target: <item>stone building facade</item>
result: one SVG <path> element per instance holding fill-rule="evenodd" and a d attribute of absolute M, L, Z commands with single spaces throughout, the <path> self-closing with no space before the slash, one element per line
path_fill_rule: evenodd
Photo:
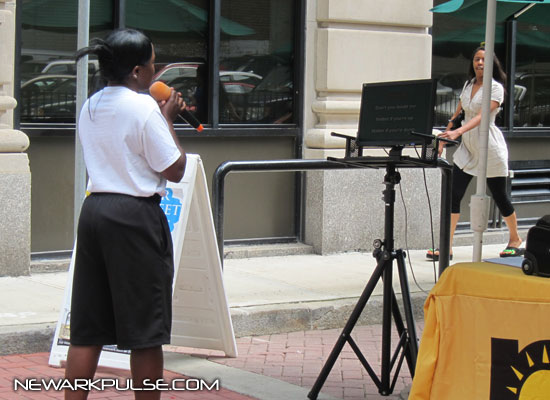
<path fill-rule="evenodd" d="M 15 18 L 15 1 L 0 0 L 0 66 L 0 214 L 0 276 L 7 276 L 28 275 L 30 264 L 30 175 L 29 160 L 25 151 L 29 145 L 28 137 L 24 133 L 13 129 L 13 109 L 18 105 L 13 96 L 14 72 Z"/>

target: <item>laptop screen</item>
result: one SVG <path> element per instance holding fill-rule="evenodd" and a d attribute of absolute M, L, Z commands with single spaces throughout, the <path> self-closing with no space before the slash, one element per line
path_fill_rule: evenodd
<path fill-rule="evenodd" d="M 433 126 L 436 85 L 436 79 L 425 79 L 421 80 L 398 81 L 363 84 L 357 142 L 359 146 L 369 147 L 409 146 L 424 143 L 426 139 L 410 134 L 414 132 L 431 134 Z"/>

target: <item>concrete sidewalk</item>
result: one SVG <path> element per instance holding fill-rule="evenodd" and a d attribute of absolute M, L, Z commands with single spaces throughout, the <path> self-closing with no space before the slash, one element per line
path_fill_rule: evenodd
<path fill-rule="evenodd" d="M 355 253 L 351 252 L 320 256 L 314 254 L 225 259 L 223 273 L 226 293 L 230 307 L 236 336 L 256 335 L 305 330 L 341 327 L 348 315 L 347 310 L 354 305 L 369 279 L 376 265 L 376 261 L 370 253 Z M 26 332 L 46 332 L 54 328 L 58 318 L 67 279 L 67 271 L 43 273 L 33 273 L 29 276 L 0 278 L 0 335 L 18 331 L 19 341 Z M 424 299 L 436 280 L 438 264 L 425 260 L 425 250 L 411 250 L 406 260 L 408 280 L 412 298 L 417 310 L 421 311 Z M 454 248 L 454 257 L 451 263 L 470 261 L 472 256 L 472 246 Z M 504 245 L 484 245 L 483 258 L 497 257 Z M 376 310 L 380 303 L 381 285 L 377 285 L 368 307 Z M 380 323 L 379 313 L 367 311 L 363 323 Z M 395 267 L 394 270 L 394 287 L 397 294 L 401 291 Z M 10 352 L 5 341 L 0 352 L 5 354 Z"/>
<path fill-rule="evenodd" d="M 324 256 L 311 254 L 261 257 L 225 260 L 224 271 L 225 287 L 237 339 L 239 358 L 226 360 L 221 353 L 182 348 L 167 348 L 166 368 L 179 374 L 207 379 L 220 378 L 228 390 L 262 399 L 283 399 L 305 398 L 343 326 L 376 265 L 375 259 L 368 253 L 344 253 Z M 34 273 L 27 277 L 0 278 L 0 354 L 15 354 L 48 352 L 62 302 L 68 272 Z M 410 381 L 407 368 L 403 367 L 393 396 L 387 397 L 378 396 L 374 386 L 353 353 L 347 348 L 318 398 L 382 398 L 395 399 L 406 398 L 406 388 Z M 434 284 L 437 274 L 438 265 L 425 259 L 425 250 L 411 250 L 406 260 L 409 284 L 419 336 L 423 327 L 422 307 L 427 294 Z M 381 302 L 381 283 L 376 288 L 354 332 L 362 346 L 366 347 L 367 358 L 379 363 Z M 453 263 L 471 261 L 472 246 L 454 247 Z M 483 258 L 496 258 L 504 245 L 484 245 Z M 394 288 L 399 299 L 400 288 L 398 278 L 394 267 Z"/>

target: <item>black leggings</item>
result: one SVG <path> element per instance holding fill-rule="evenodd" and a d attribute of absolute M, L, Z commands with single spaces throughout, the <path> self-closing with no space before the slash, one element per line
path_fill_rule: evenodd
<path fill-rule="evenodd" d="M 507 192 L 506 188 L 507 184 L 506 177 L 493 177 L 491 178 L 487 178 L 487 185 L 495 202 L 503 216 L 507 217 L 514 213 L 514 208 L 511 202 L 511 199 Z M 473 176 L 466 173 L 455 165 L 453 168 L 452 183 L 452 200 L 451 213 L 460 213 L 460 204 L 468 185 L 472 179 Z"/>

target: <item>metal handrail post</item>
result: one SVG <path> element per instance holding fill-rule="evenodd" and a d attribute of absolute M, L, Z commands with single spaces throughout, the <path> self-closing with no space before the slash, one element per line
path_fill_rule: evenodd
<path fill-rule="evenodd" d="M 219 165 L 214 173 L 212 183 L 212 204 L 214 223 L 220 257 L 223 267 L 224 227 L 224 191 L 225 187 L 224 182 L 227 175 L 232 172 L 258 172 L 267 171 L 271 172 L 321 170 L 357 168 L 346 164 L 332 161 L 311 159 L 307 160 L 301 159 L 285 159 L 281 160 L 238 161 L 227 161 Z"/>
<path fill-rule="evenodd" d="M 452 179 L 452 170 L 449 164 L 446 160 L 439 160 L 439 165 L 442 172 L 441 191 L 440 218 L 440 234 L 439 245 L 440 249 L 439 266 L 439 277 L 449 265 L 450 251 L 450 236 L 451 214 L 451 201 Z"/>

